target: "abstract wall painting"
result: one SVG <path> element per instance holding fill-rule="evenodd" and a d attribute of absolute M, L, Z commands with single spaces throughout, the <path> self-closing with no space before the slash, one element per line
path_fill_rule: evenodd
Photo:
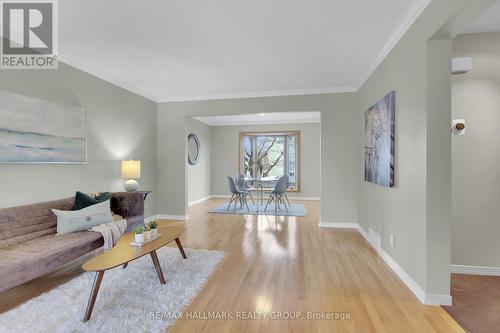
<path fill-rule="evenodd" d="M 82 108 L 60 104 L 26 96 L 0 91 L 0 163 L 86 163 L 87 156 L 86 127 L 86 112 Z"/>
<path fill-rule="evenodd" d="M 395 129 L 395 98 L 396 94 L 393 90 L 365 112 L 365 181 L 388 187 L 394 187 L 394 173 Z"/>

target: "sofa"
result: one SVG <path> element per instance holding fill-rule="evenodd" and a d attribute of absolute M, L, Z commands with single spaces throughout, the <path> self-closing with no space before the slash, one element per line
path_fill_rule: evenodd
<path fill-rule="evenodd" d="M 67 210 L 73 210 L 74 197 L 64 199 L 22 206 L 17 207 L 0 209 L 0 292 L 1 292 L 53 271 L 67 263 L 102 246 L 104 243 L 102 234 L 90 231 L 82 231 L 61 235 L 56 235 L 56 216 L 52 213 L 52 209 Z M 144 198 L 142 192 L 120 192 L 111 194 L 111 210 L 116 214 L 126 219 L 127 224 L 126 232 L 131 231 L 136 226 L 144 224 Z"/>

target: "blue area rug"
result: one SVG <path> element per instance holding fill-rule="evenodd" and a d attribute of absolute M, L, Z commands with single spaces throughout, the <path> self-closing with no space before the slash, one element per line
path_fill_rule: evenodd
<path fill-rule="evenodd" d="M 232 204 L 228 211 L 228 202 L 209 210 L 209 213 L 228 214 L 253 215 L 268 215 L 291 216 L 305 216 L 306 214 L 305 206 L 302 204 L 291 204 L 291 207 L 288 207 L 288 213 L 282 204 L 280 210 L 279 208 L 275 214 L 275 209 L 274 204 L 269 205 L 266 212 L 264 210 L 265 205 L 259 205 L 259 211 L 257 211 L 257 205 L 249 203 L 248 205 L 249 209 L 248 211 L 245 205 L 242 209 L 237 203 L 236 210 L 234 210 L 234 204 Z"/>

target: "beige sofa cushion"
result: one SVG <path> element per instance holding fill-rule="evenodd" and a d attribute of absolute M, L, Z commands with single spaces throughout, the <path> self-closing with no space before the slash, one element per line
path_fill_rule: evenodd
<path fill-rule="evenodd" d="M 6 250 L 0 250 L 0 289 L 2 291 L 30 280 L 35 276 L 39 276 L 52 271 L 64 264 L 102 246 L 103 244 L 103 238 L 99 233 L 86 231 L 72 233 L 65 235 L 48 235 L 10 248 Z"/>
<path fill-rule="evenodd" d="M 52 213 L 52 209 L 67 210 L 71 210 L 74 204 L 74 197 L 65 199 L 22 206 L 10 208 L 0 209 L 0 249 L 4 249 L 48 235 L 56 234 L 56 216 Z"/>

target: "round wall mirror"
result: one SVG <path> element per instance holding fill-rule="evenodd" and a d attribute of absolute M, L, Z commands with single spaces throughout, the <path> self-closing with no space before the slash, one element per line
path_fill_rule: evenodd
<path fill-rule="evenodd" d="M 194 134 L 192 133 L 188 135 L 188 163 L 191 165 L 196 165 L 199 160 L 200 156 L 201 146 L 198 137 Z"/>

